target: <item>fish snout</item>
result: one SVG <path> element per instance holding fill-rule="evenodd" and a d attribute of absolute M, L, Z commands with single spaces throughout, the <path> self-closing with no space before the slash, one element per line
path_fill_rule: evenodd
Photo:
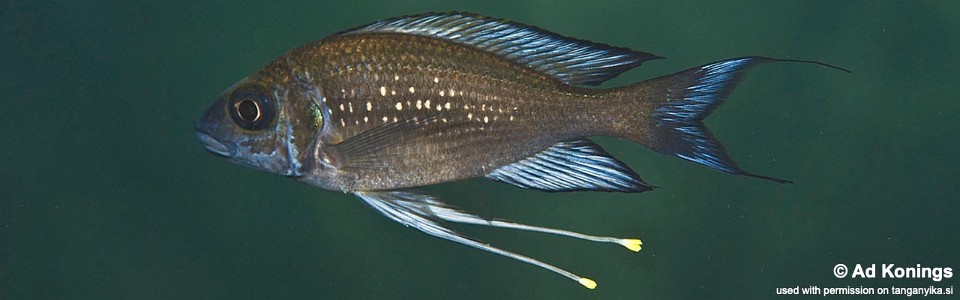
<path fill-rule="evenodd" d="M 197 121 L 194 125 L 194 131 L 202 146 L 208 151 L 221 156 L 230 157 L 234 156 L 233 150 L 215 137 L 217 130 L 217 126 L 220 122 L 215 119 L 209 108 Z"/>

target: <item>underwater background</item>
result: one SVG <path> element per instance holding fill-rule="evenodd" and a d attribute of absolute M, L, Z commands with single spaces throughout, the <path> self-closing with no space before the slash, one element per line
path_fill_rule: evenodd
<path fill-rule="evenodd" d="M 960 269 L 960 121 L 960 33 L 960 1 L 540 1 L 341 1 L 242 2 L 238 1 L 0 1 L 0 92 L 3 96 L 0 156 L 0 299 L 377 299 L 778 298 L 775 288 L 816 285 L 823 287 L 960 286 L 960 275 L 938 282 L 929 279 L 835 278 L 835 264 L 889 264 Z M 247 169 L 204 151 L 193 134 L 193 122 L 221 91 L 291 48 L 336 32 L 393 15 L 452 10 L 469 11 L 537 26 L 568 36 L 664 55 L 604 85 L 617 86 L 729 58 L 750 55 L 816 60 L 850 69 L 852 74 L 812 65 L 774 64 L 757 67 L 706 123 L 745 170 L 796 181 L 785 185 L 721 173 L 619 140 L 599 137 L 598 142 L 660 189 L 640 194 L 588 192 L 544 193 L 478 179 L 424 188 L 455 205 L 485 216 L 594 234 L 642 238 L 645 248 L 637 254 L 616 246 L 541 234 L 466 225 L 455 228 L 479 240 L 540 259 L 599 282 L 595 291 L 542 269 L 423 234 L 382 217 L 351 195 L 325 191 L 278 176 Z"/>

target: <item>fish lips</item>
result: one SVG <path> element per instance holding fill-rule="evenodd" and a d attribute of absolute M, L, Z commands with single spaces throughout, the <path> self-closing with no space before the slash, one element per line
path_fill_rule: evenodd
<path fill-rule="evenodd" d="M 234 153 L 228 147 L 211 136 L 205 133 L 200 131 L 195 131 L 196 134 L 202 145 L 208 151 L 215 154 L 226 157 L 232 157 Z"/>

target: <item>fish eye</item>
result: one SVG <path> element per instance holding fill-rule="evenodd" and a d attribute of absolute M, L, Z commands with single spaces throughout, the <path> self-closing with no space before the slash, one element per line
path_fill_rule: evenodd
<path fill-rule="evenodd" d="M 246 130 L 260 130 L 265 128 L 273 122 L 274 113 L 268 97 L 261 91 L 254 89 L 239 89 L 231 95 L 229 108 L 231 117 L 237 125 Z"/>
<path fill-rule="evenodd" d="M 257 121 L 261 116 L 260 108 L 258 104 L 254 101 L 250 99 L 241 99 L 236 105 L 237 114 L 242 121 L 248 123 L 253 123 Z"/>

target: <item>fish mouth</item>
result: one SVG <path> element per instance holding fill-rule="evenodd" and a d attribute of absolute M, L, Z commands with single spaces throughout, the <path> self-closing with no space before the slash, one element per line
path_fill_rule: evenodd
<path fill-rule="evenodd" d="M 196 134 L 201 143 L 205 148 L 208 151 L 215 154 L 226 157 L 230 157 L 234 154 L 226 146 L 215 139 L 209 135 L 205 133 L 197 131 Z"/>

